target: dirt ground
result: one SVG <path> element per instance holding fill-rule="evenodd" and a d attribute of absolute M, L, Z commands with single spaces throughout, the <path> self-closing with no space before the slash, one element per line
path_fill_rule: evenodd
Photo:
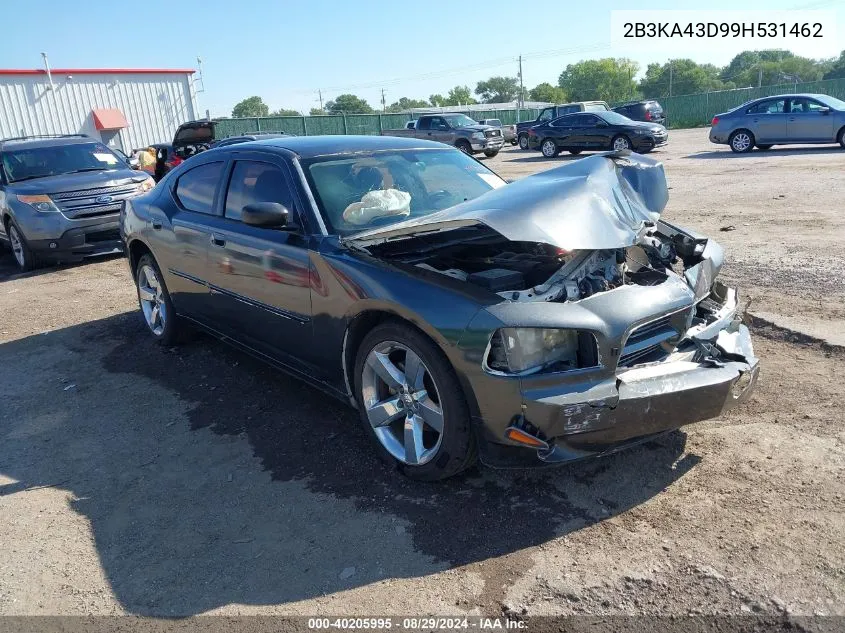
<path fill-rule="evenodd" d="M 443 484 L 411 483 L 379 464 L 351 409 L 205 336 L 170 351 L 156 347 L 143 328 L 125 259 L 116 258 L 16 275 L 5 252 L 0 267 L 0 614 L 142 614 L 498 614 L 508 610 L 533 614 L 845 614 L 845 449 L 843 351 L 764 327 L 755 328 L 756 351 L 763 361 L 759 386 L 751 400 L 722 419 L 700 423 L 612 457 L 556 469 L 526 472 L 480 469 Z M 781 148 L 740 156 L 708 143 L 706 130 L 671 131 L 669 147 L 652 155 L 664 160 L 672 191 L 666 218 L 720 240 L 730 261 L 722 274 L 762 311 L 826 322 L 845 321 L 845 220 L 843 216 L 845 152 L 835 147 Z M 510 148 L 488 163 L 505 177 L 519 177 L 573 160 L 567 155 L 550 160 Z"/>

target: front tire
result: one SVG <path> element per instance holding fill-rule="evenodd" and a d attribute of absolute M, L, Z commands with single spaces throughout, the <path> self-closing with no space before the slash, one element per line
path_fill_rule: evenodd
<path fill-rule="evenodd" d="M 468 155 L 472 155 L 472 149 L 470 143 L 465 140 L 460 140 L 456 142 L 456 148 Z"/>
<path fill-rule="evenodd" d="M 559 155 L 560 150 L 554 141 L 550 139 L 545 139 L 541 144 L 541 151 L 544 157 L 549 158 L 553 158 Z"/>
<path fill-rule="evenodd" d="M 37 261 L 22 232 L 13 219 L 9 218 L 6 225 L 6 230 L 13 256 L 18 269 L 22 272 L 28 272 L 36 268 Z"/>
<path fill-rule="evenodd" d="M 520 149 L 525 150 L 529 150 L 529 139 L 527 134 L 520 134 L 517 141 Z"/>
<path fill-rule="evenodd" d="M 357 354 L 354 373 L 355 392 L 361 419 L 381 458 L 412 479 L 432 481 L 448 478 L 468 468 L 476 461 L 476 447 L 467 404 L 452 367 L 440 349 L 427 337 L 408 325 L 397 322 L 388 322 L 375 327 L 362 341 Z"/>
<path fill-rule="evenodd" d="M 753 148 L 755 141 L 753 134 L 750 131 L 743 129 L 732 132 L 729 138 L 729 144 L 733 152 L 738 153 L 745 153 L 750 152 Z"/>
<path fill-rule="evenodd" d="M 611 144 L 612 149 L 615 151 L 631 150 L 631 141 L 627 136 L 623 135 L 618 135 L 612 139 Z"/>
<path fill-rule="evenodd" d="M 145 254 L 139 260 L 136 266 L 135 275 L 136 286 L 140 308 L 147 326 L 158 343 L 165 346 L 171 346 L 177 343 L 181 339 L 183 327 L 176 314 L 162 274 L 152 254 Z"/>
<path fill-rule="evenodd" d="M 493 151 L 485 151 L 484 153 L 486 157 L 491 158 L 495 157 L 499 152 L 500 151 L 497 150 Z"/>
<path fill-rule="evenodd" d="M 845 127 L 843 127 L 839 132 L 837 138 L 840 145 L 844 150 L 845 148 Z"/>

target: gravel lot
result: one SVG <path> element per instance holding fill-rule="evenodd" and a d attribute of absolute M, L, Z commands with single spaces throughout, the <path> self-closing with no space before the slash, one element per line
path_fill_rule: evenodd
<path fill-rule="evenodd" d="M 465 613 L 589 614 L 788 613 L 845 615 L 845 427 L 843 423 L 843 350 L 757 324 L 755 344 L 763 365 L 759 387 L 749 402 L 722 419 L 701 423 L 613 457 L 556 469 L 530 472 L 478 470 L 440 485 L 411 483 L 380 465 L 350 411 L 322 394 L 204 336 L 174 350 L 157 349 L 143 328 L 125 260 L 116 258 L 15 276 L 6 252 L 0 264 L 0 614 L 452 614 Z M 704 130 L 672 131 L 669 147 L 652 155 L 664 160 L 672 189 L 667 218 L 721 240 L 729 256 L 724 275 L 752 299 L 752 309 L 830 326 L 845 321 L 845 222 L 843 211 L 845 152 L 835 147 L 781 148 L 741 156 L 708 144 Z M 505 177 L 519 177 L 573 160 L 508 149 L 488 163 Z"/>

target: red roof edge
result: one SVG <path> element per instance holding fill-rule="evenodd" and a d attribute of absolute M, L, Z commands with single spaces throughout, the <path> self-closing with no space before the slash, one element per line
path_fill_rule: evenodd
<path fill-rule="evenodd" d="M 51 73 L 55 75 L 114 74 L 192 74 L 196 71 L 192 69 L 155 69 L 145 68 L 141 69 L 111 68 L 96 69 L 70 68 L 52 68 Z M 0 75 L 46 75 L 45 69 L 0 69 Z"/>

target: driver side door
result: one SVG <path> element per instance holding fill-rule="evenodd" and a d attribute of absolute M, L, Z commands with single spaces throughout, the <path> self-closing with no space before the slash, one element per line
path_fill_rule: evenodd
<path fill-rule="evenodd" d="M 222 196 L 223 216 L 218 218 L 212 231 L 209 249 L 210 288 L 215 308 L 215 317 L 222 330 L 243 345 L 268 355 L 294 369 L 316 377 L 319 373 L 308 361 L 313 349 L 312 340 L 309 243 L 287 165 L 281 157 L 250 152 L 236 154 L 230 166 L 225 190 Z M 240 220 L 244 206 L 258 202 L 278 202 L 288 208 L 292 222 L 288 227 L 274 228 L 247 225 Z"/>

